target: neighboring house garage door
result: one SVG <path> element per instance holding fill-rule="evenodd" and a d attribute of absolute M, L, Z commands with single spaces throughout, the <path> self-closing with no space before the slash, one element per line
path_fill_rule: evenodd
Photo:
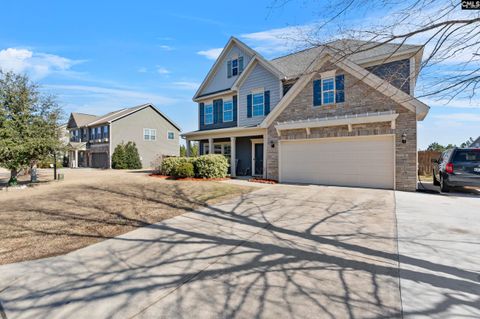
<path fill-rule="evenodd" d="M 109 164 L 108 155 L 107 153 L 92 153 L 92 162 L 91 167 L 96 168 L 108 168 Z"/>
<path fill-rule="evenodd" d="M 279 164 L 280 172 L 280 182 L 321 184 L 328 185 L 381 188 L 394 189 L 394 135 L 382 135 L 382 136 L 360 137 L 324 138 L 320 139 L 281 141 L 280 146 L 280 160 Z"/>

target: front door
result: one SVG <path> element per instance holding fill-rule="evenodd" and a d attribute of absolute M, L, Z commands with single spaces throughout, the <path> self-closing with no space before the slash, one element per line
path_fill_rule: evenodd
<path fill-rule="evenodd" d="M 253 164 L 253 175 L 256 176 L 262 176 L 263 174 L 263 150 L 264 146 L 263 143 L 254 143 L 253 146 Z"/>

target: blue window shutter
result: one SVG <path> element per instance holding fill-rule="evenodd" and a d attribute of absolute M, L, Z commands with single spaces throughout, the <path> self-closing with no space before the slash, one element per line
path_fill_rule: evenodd
<path fill-rule="evenodd" d="M 214 100 L 215 109 L 216 115 L 216 119 L 215 123 L 222 123 L 223 121 L 223 100 L 221 99 L 217 99 L 219 100 Z"/>
<path fill-rule="evenodd" d="M 227 76 L 228 78 L 232 77 L 232 71 L 231 64 L 231 60 L 227 61 Z"/>
<path fill-rule="evenodd" d="M 264 94 L 264 115 L 268 115 L 270 111 L 270 91 L 265 91 Z"/>
<path fill-rule="evenodd" d="M 200 119 L 199 124 L 200 122 L 200 127 L 201 129 L 204 125 L 204 103 L 199 103 L 199 115 Z"/>
<path fill-rule="evenodd" d="M 247 117 L 250 118 L 252 117 L 252 94 L 248 94 L 250 95 L 247 95 Z"/>
<path fill-rule="evenodd" d="M 344 75 L 337 75 L 335 78 L 335 84 L 336 94 L 336 98 L 335 96 L 336 103 L 341 103 L 345 101 L 344 81 Z"/>
<path fill-rule="evenodd" d="M 238 58 L 238 62 L 239 74 L 243 72 L 244 66 L 244 61 L 243 56 L 242 56 Z"/>
<path fill-rule="evenodd" d="M 232 99 L 233 103 L 233 121 L 236 122 L 237 120 L 237 95 L 234 95 Z"/>
<path fill-rule="evenodd" d="M 320 106 L 321 104 L 322 90 L 321 85 L 321 81 L 320 79 L 318 80 L 314 80 L 313 83 L 313 105 L 316 106 Z"/>

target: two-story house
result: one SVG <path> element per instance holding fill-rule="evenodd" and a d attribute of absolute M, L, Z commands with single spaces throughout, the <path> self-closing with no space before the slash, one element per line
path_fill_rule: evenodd
<path fill-rule="evenodd" d="M 232 36 L 197 91 L 192 100 L 198 102 L 199 130 L 183 134 L 189 150 L 190 141 L 199 141 L 201 154 L 212 153 L 223 154 L 230 158 L 231 174 L 259 176 L 284 182 L 384 188 L 403 190 L 415 190 L 417 183 L 417 121 L 423 120 L 430 108 L 413 96 L 424 47 L 415 45 L 383 44 L 352 40 L 343 40 L 315 47 L 271 60 L 267 60 L 260 54 Z"/>
<path fill-rule="evenodd" d="M 122 109 L 100 116 L 78 113 L 71 113 L 67 126 L 70 138 L 69 149 L 69 167 L 80 167 L 111 168 L 111 155 L 119 143 L 135 142 L 144 168 L 154 167 L 158 165 L 158 161 L 161 156 L 179 156 L 179 139 L 180 127 L 161 112 L 152 104 L 144 104 L 136 107 Z"/>

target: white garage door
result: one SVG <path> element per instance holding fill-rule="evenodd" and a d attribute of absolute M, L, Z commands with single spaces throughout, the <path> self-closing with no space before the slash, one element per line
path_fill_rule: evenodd
<path fill-rule="evenodd" d="M 296 141 L 281 141 L 280 150 L 280 182 L 307 183 L 343 186 L 352 186 L 394 189 L 394 136 L 390 135 L 385 136 L 328 138 Z"/>

